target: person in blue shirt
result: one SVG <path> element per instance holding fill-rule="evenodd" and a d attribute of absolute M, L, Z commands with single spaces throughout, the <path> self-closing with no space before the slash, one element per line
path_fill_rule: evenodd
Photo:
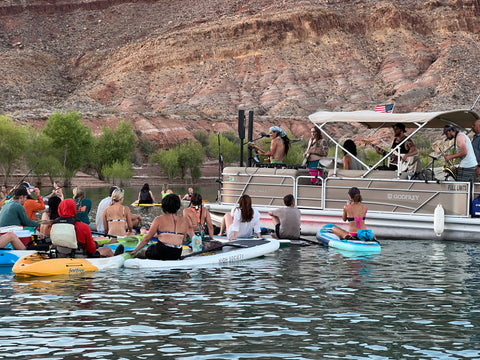
<path fill-rule="evenodd" d="M 92 200 L 85 198 L 85 194 L 83 190 L 77 186 L 73 190 L 74 199 L 77 205 L 76 209 L 77 213 L 76 218 L 80 221 L 88 225 L 93 229 L 93 223 L 91 227 L 90 225 L 89 215 L 92 205 Z"/>

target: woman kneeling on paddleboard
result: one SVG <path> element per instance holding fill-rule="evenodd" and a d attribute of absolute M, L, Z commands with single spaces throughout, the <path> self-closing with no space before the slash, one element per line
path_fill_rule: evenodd
<path fill-rule="evenodd" d="M 176 215 L 181 206 L 180 198 L 174 194 L 168 194 L 162 200 L 162 210 L 165 214 L 155 218 L 148 232 L 143 238 L 139 245 L 130 253 L 139 257 L 145 257 L 149 259 L 164 260 L 179 260 L 182 252 L 182 246 L 189 228 L 187 221 L 183 217 Z M 145 250 L 141 250 L 154 236 L 158 238 L 158 242 L 150 246 Z"/>

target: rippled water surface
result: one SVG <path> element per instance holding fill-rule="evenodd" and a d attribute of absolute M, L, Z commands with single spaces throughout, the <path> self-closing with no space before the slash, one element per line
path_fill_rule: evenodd
<path fill-rule="evenodd" d="M 166 271 L 110 270 L 81 277 L 17 278 L 8 271 L 0 275 L 0 357 L 12 359 L 245 359 L 249 358 L 322 359 L 480 359 L 479 268 L 479 244 L 416 241 L 382 241 L 382 254 L 354 258 L 323 247 L 283 247 L 274 254 L 231 267 Z"/>

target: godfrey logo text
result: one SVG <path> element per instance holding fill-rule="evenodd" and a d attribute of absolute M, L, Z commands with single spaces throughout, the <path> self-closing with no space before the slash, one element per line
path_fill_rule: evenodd
<path fill-rule="evenodd" d="M 403 200 L 418 201 L 419 199 L 419 195 L 405 194 L 394 194 L 390 193 L 386 195 L 389 200 Z"/>

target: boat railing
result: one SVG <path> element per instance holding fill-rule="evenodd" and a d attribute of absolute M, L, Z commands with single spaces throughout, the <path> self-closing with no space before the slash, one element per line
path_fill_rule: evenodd
<path fill-rule="evenodd" d="M 220 200 L 222 204 L 234 205 L 243 194 L 251 196 L 253 204 L 260 206 L 273 207 L 284 206 L 283 197 L 287 194 L 293 194 L 300 209 L 326 210 L 333 210 L 342 209 L 348 199 L 348 190 L 354 186 L 360 189 L 364 202 L 368 207 L 369 211 L 392 213 L 432 215 L 438 203 L 443 206 L 446 215 L 465 216 L 470 216 L 471 192 L 471 185 L 467 182 L 410 180 L 394 178 L 396 172 L 375 170 L 366 178 L 341 176 L 313 177 L 310 172 L 304 169 L 300 171 L 285 169 L 281 171 L 269 169 L 232 168 L 223 173 L 223 183 Z M 480 193 L 480 184 L 476 183 L 474 195 Z"/>
<path fill-rule="evenodd" d="M 295 176 L 286 174 L 279 174 L 277 175 L 272 173 L 266 174 L 251 172 L 235 172 L 227 173 L 223 172 L 223 182 L 220 200 L 221 203 L 232 204 L 236 204 L 242 195 L 247 194 L 252 198 L 252 202 L 256 205 L 275 206 L 284 206 L 283 198 L 287 193 L 296 194 L 296 181 Z"/>

